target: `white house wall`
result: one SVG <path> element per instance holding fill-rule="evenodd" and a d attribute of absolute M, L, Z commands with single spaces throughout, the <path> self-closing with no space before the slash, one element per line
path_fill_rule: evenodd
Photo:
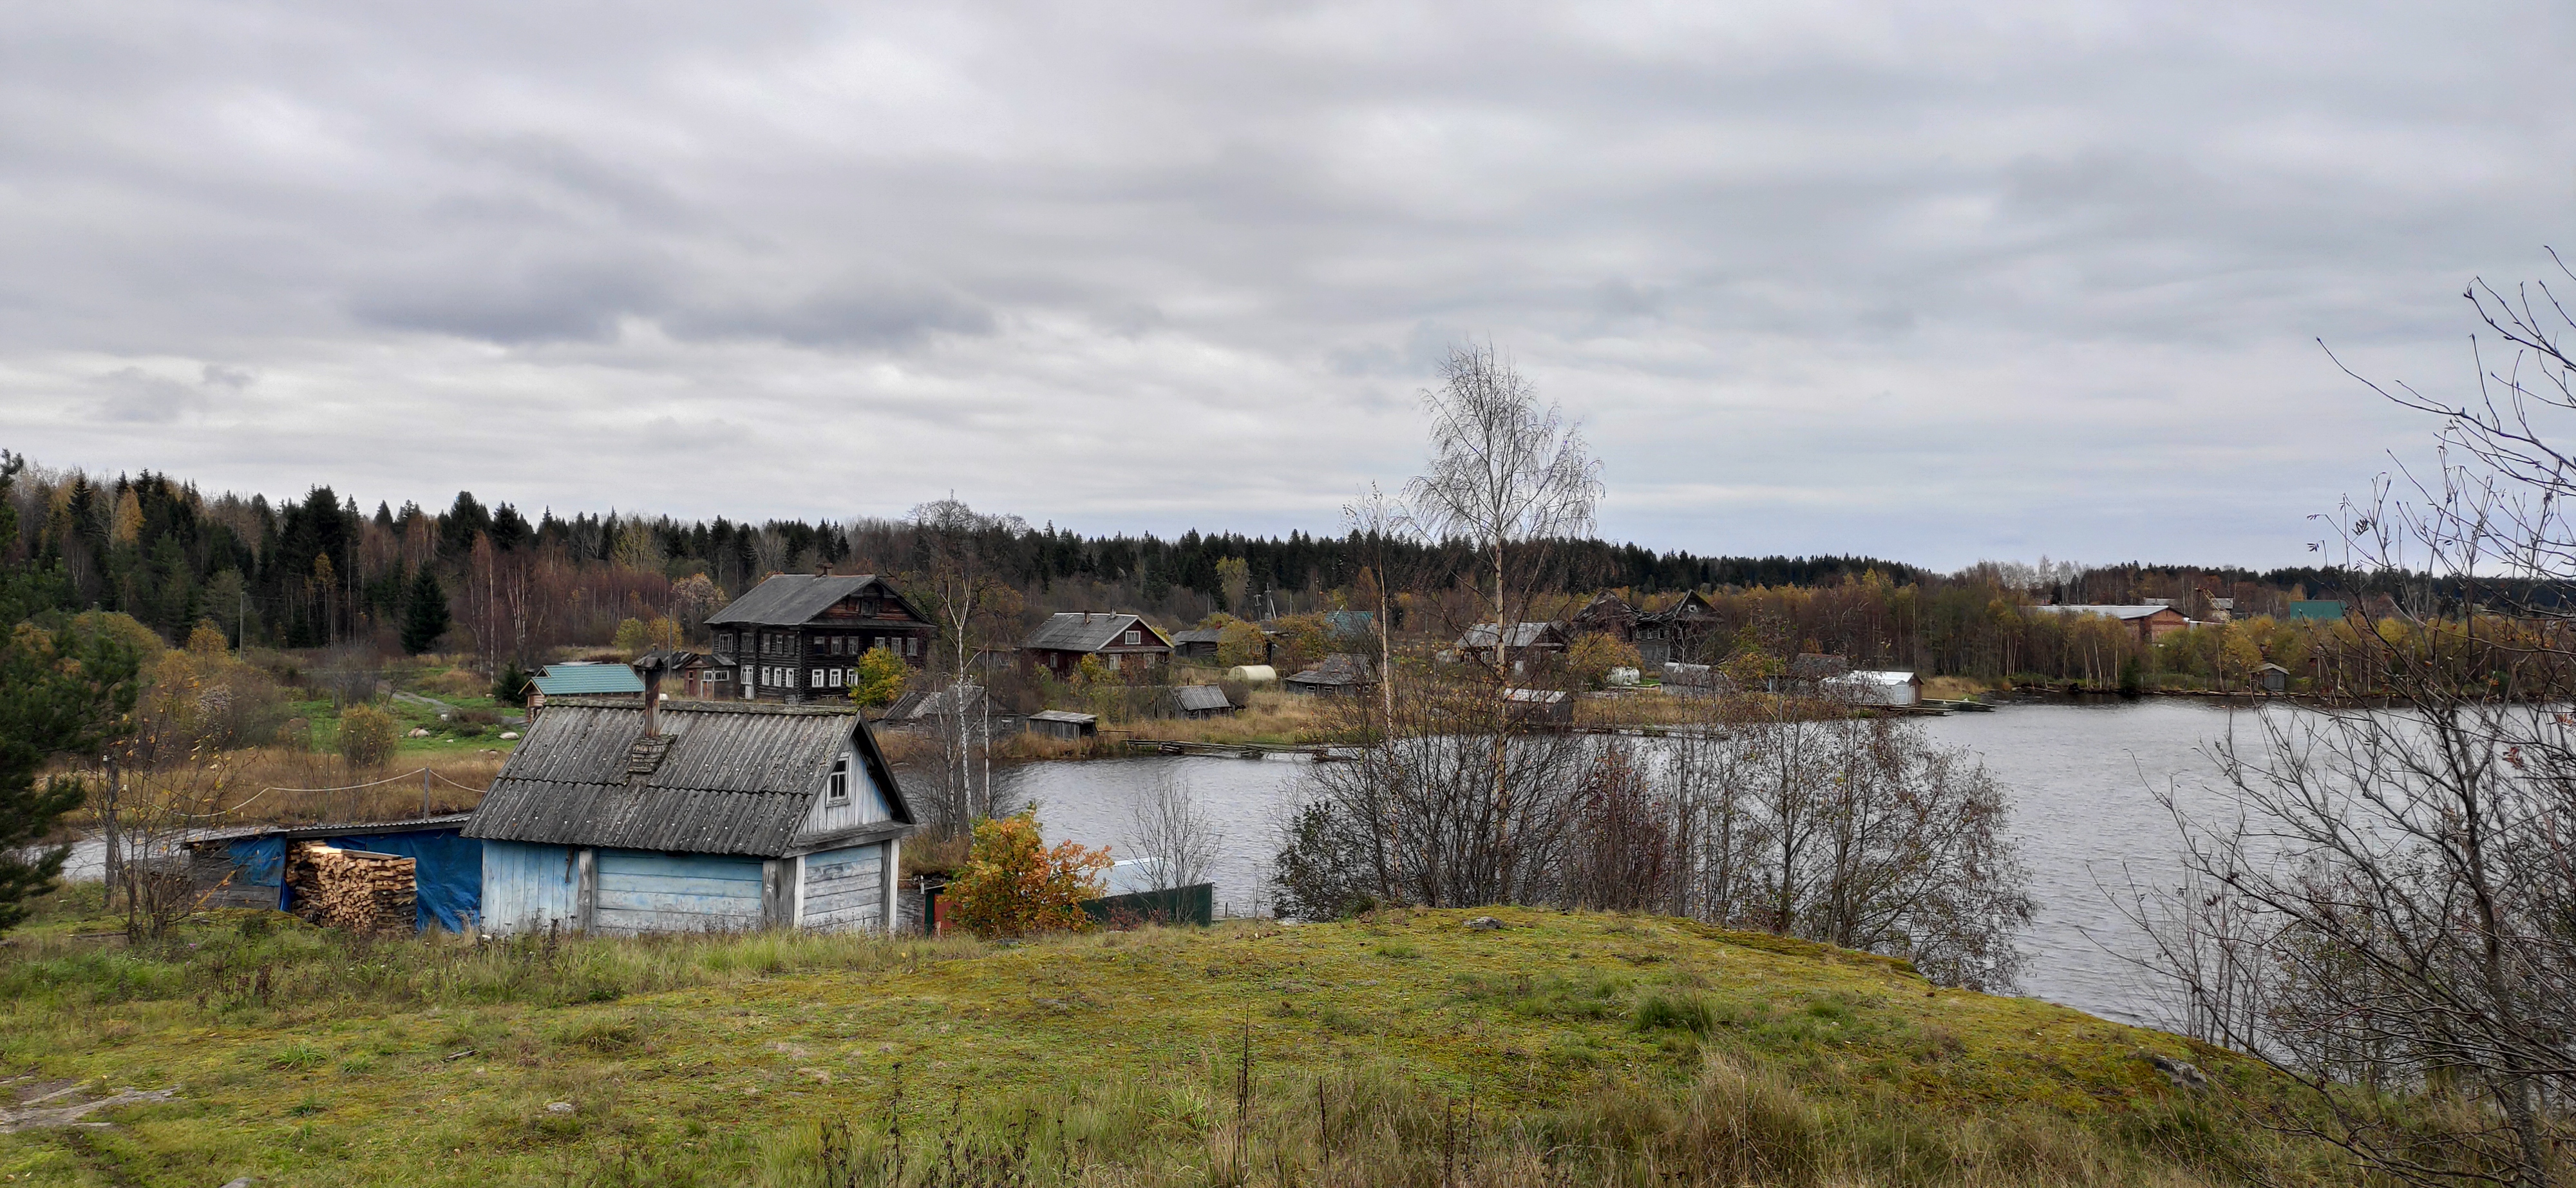
<path fill-rule="evenodd" d="M 796 833 L 801 837 L 811 837 L 890 820 L 892 813 L 886 797 L 874 782 L 866 764 L 855 748 L 845 748 L 842 754 L 849 776 L 850 795 L 845 803 L 833 804 L 828 796 L 820 793 Z"/>
<path fill-rule="evenodd" d="M 883 929 L 886 917 L 887 874 L 899 860 L 898 843 L 887 841 L 804 855 L 802 862 L 797 920 L 800 927 L 836 931 Z"/>

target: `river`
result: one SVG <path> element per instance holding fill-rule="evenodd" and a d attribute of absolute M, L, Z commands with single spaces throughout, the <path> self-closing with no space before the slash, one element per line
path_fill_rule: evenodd
<path fill-rule="evenodd" d="M 2233 728 L 2242 743 L 2260 743 L 2250 712 L 2185 698 L 2130 702 L 2008 705 L 1988 714 L 1956 714 L 1924 722 L 1936 743 L 1973 751 L 2011 794 L 2011 829 L 2030 872 L 2037 911 L 2020 944 L 2029 956 L 2019 991 L 2120 1021 L 2154 1023 L 2164 1014 L 2155 988 L 2123 958 L 2139 953 L 2143 940 L 2102 889 L 2135 878 L 2148 886 L 2171 881 L 2176 870 L 2177 828 L 2154 794 L 2170 786 L 2186 807 L 2214 812 L 2226 803 L 2205 750 Z M 1225 835 L 1212 874 L 1221 911 L 1248 912 L 1262 899 L 1279 813 L 1306 764 L 1300 760 L 1158 757 L 1023 765 L 995 775 L 1000 804 L 1035 803 L 1049 837 L 1125 849 L 1134 811 L 1160 781 L 1178 782 L 1220 823 Z"/>

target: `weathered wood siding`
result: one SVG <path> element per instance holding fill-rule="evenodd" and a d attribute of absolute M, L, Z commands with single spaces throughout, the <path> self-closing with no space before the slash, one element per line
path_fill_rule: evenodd
<path fill-rule="evenodd" d="M 833 804 L 827 794 L 816 796 L 813 806 L 797 829 L 798 837 L 810 837 L 888 820 L 893 816 L 887 798 L 876 784 L 855 747 L 843 749 L 842 758 L 848 766 L 850 796 L 845 803 Z"/>
<path fill-rule="evenodd" d="M 482 929 L 498 935 L 546 931 L 550 925 L 568 931 L 578 927 L 578 872 L 573 849 L 563 846 L 487 840 L 482 843 L 481 903 Z"/>
<path fill-rule="evenodd" d="M 804 856 L 798 924 L 803 927 L 827 930 L 873 930 L 883 928 L 887 870 L 892 843 L 874 843 Z"/>
<path fill-rule="evenodd" d="M 756 858 L 602 849 L 597 852 L 597 881 L 590 924 L 593 931 L 617 935 L 667 931 L 720 931 L 761 928 L 763 921 L 763 861 Z"/>

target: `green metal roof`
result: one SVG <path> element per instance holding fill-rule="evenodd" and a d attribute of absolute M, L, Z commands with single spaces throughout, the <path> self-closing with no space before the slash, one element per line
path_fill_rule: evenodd
<path fill-rule="evenodd" d="M 548 696 L 592 694 L 642 693 L 644 687 L 641 677 L 625 664 L 595 663 L 570 663 L 550 666 L 530 679 L 537 689 Z"/>
<path fill-rule="evenodd" d="M 2346 604 L 2339 600 L 2292 601 L 2288 608 L 2287 618 L 2291 620 L 2307 620 L 2340 621 L 2346 617 Z"/>

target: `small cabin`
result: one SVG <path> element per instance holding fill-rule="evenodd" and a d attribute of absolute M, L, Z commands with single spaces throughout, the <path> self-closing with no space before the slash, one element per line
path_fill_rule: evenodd
<path fill-rule="evenodd" d="M 1171 637 L 1175 655 L 1185 659 L 1204 660 L 1216 660 L 1221 647 L 1223 632 L 1222 628 L 1198 628 L 1174 633 Z"/>
<path fill-rule="evenodd" d="M 657 700 L 650 692 L 644 700 L 587 698 L 559 701 L 539 718 L 504 766 L 462 832 L 481 843 L 481 903 L 484 931 L 499 934 L 564 930 L 618 935 L 787 928 L 877 931 L 891 925 L 902 839 L 914 830 L 914 818 L 872 733 L 854 708 Z"/>
<path fill-rule="evenodd" d="M 1084 657 L 1097 657 L 1108 672 L 1121 674 L 1155 670 L 1164 664 L 1174 651 L 1170 640 L 1136 614 L 1073 612 L 1054 614 L 1024 641 L 1021 653 L 1024 665 L 1049 672 L 1060 678 L 1071 677 Z"/>
<path fill-rule="evenodd" d="M 2257 677 L 2261 688 L 2268 693 L 2281 693 L 2287 690 L 2290 679 L 2290 673 L 2288 669 L 2276 663 L 2266 663 L 2257 670 Z"/>
<path fill-rule="evenodd" d="M 1921 702 L 1922 682 L 1916 673 L 1904 671 L 1853 670 L 1820 683 L 1826 696 L 1856 705 L 1873 706 L 1911 706 Z"/>
<path fill-rule="evenodd" d="M 1045 737 L 1071 741 L 1098 736 L 1097 716 L 1069 711 L 1047 710 L 1030 715 L 1027 720 L 1027 732 Z"/>
<path fill-rule="evenodd" d="M 1282 685 L 1288 692 L 1307 695 L 1326 694 L 1351 694 L 1375 687 L 1377 682 L 1371 657 L 1351 653 L 1334 653 L 1310 668 L 1285 678 Z"/>
<path fill-rule="evenodd" d="M 1188 719 L 1198 719 L 1228 716 L 1238 713 L 1241 707 L 1235 706 L 1222 688 L 1214 685 L 1171 686 L 1160 701 L 1158 708 L 1164 716 Z"/>

